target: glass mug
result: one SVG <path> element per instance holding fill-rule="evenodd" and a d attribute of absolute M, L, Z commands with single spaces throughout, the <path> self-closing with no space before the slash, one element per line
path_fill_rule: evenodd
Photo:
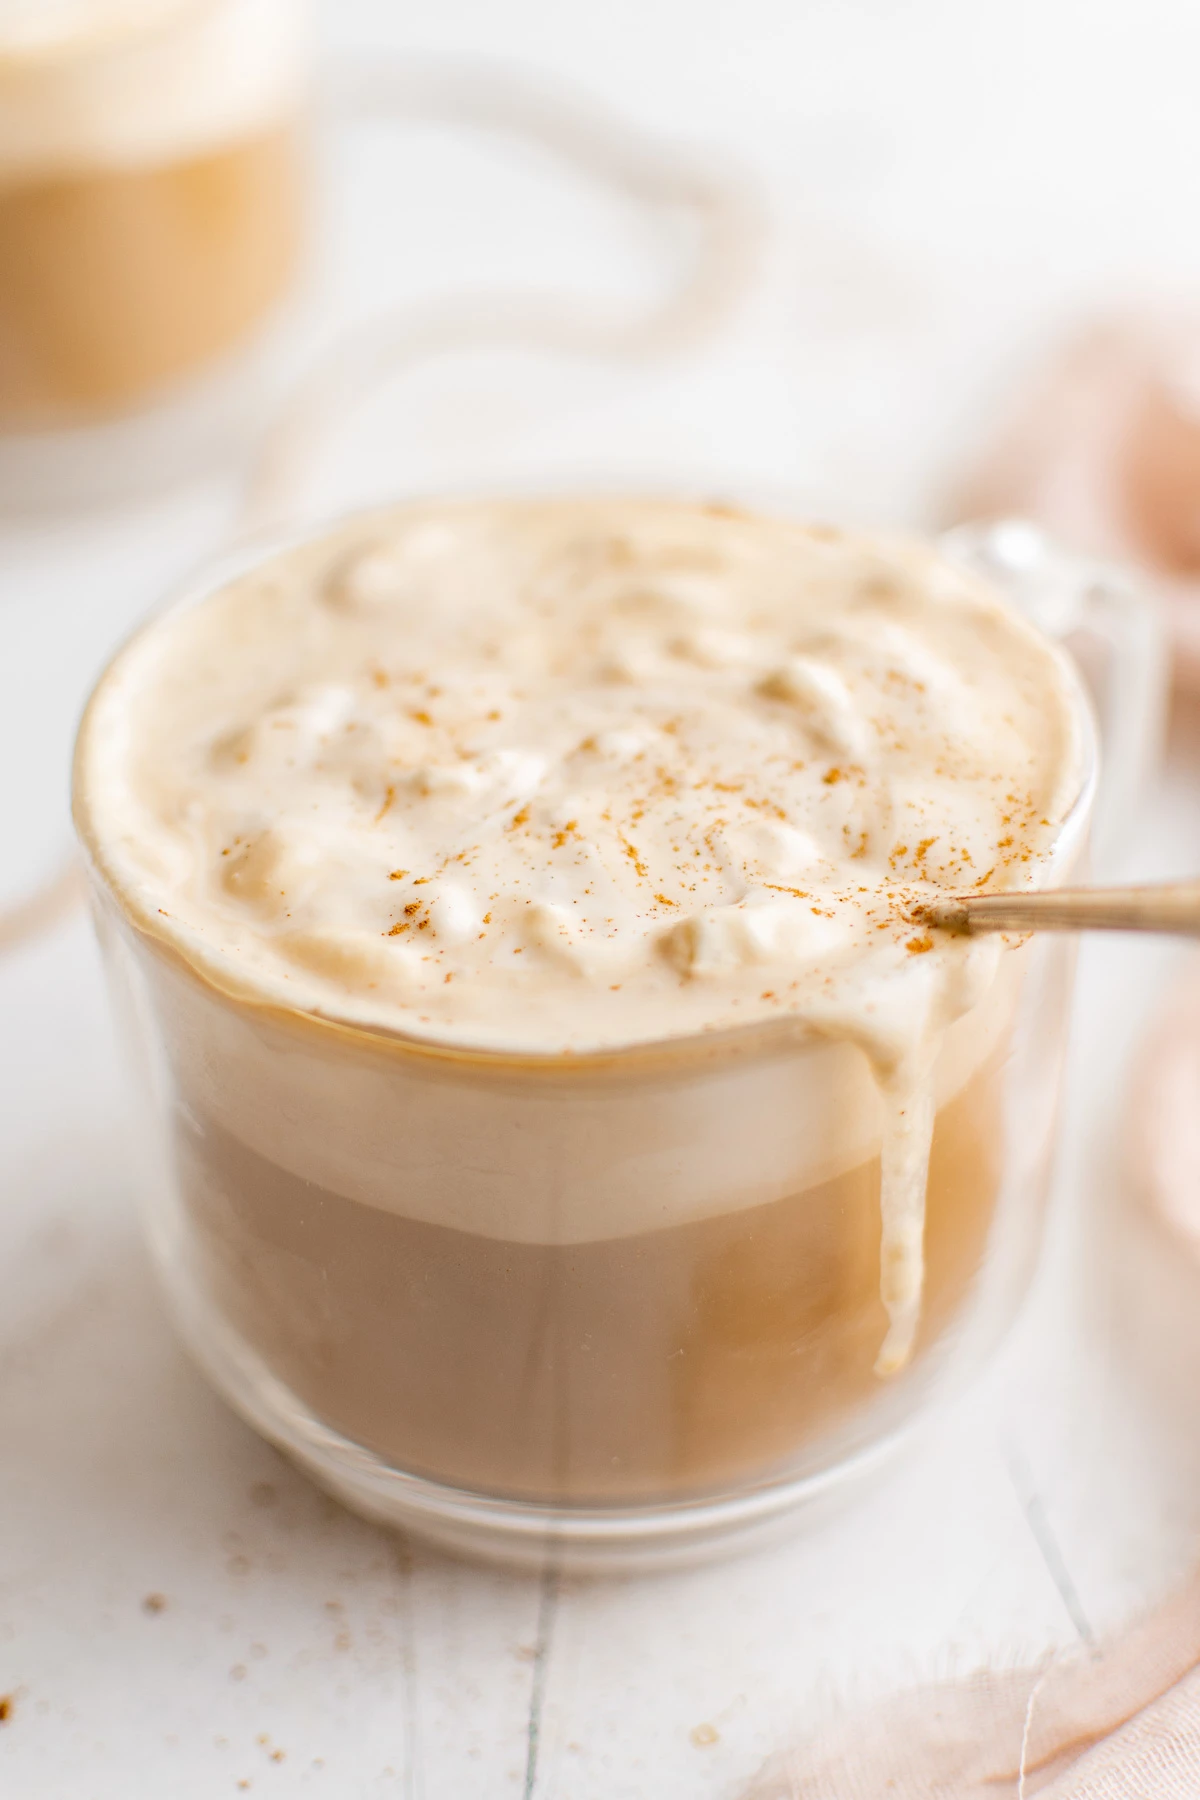
<path fill-rule="evenodd" d="M 306 183 L 303 130 L 310 76 L 305 10 L 299 0 L 96 0 L 77 9 L 20 7 L 0 32 L 0 427 L 7 431 L 72 425 L 130 411 L 189 379 L 255 332 L 289 287 L 299 258 Z"/>
<path fill-rule="evenodd" d="M 239 1412 L 354 1509 L 461 1550 L 519 1562 L 554 1554 L 578 1566 L 627 1567 L 691 1557 L 765 1531 L 852 1471 L 868 1468 L 933 1399 L 975 1371 L 1014 1313 L 1032 1271 L 1046 1200 L 1074 960 L 1069 940 L 1049 934 L 1006 952 L 990 993 L 950 1029 L 935 1074 L 937 1115 L 927 1190 L 925 1306 L 915 1356 L 899 1375 L 881 1380 L 874 1367 L 887 1320 L 880 1297 L 879 1102 L 861 1050 L 811 1037 L 789 1020 L 572 1057 L 463 1050 L 236 999 L 177 955 L 112 873 L 77 778 L 75 817 L 90 869 L 99 933 L 142 1083 L 148 1229 L 176 1320 L 198 1362 Z M 1154 713 L 1157 673 L 1148 637 L 1131 664 L 1130 646 L 1143 628 L 1139 601 L 1055 555 L 1024 527 L 956 535 L 949 548 L 1036 607 L 1059 605 L 1070 566 L 1073 630 L 1099 629 L 1123 673 L 1118 730 Z M 1080 871 L 1097 789 L 1092 751 L 1081 787 L 1052 854 L 1053 883 Z M 177 604 L 191 605 L 262 555 L 261 549 L 204 577 Z M 1082 737 L 1094 749 L 1091 707 L 1079 687 Z M 90 757 L 85 716 L 76 768 Z"/>

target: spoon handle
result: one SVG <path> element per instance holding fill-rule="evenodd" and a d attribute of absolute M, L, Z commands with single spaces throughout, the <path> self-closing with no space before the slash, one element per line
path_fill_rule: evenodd
<path fill-rule="evenodd" d="M 928 904 L 923 910 L 930 924 L 961 934 L 985 931 L 1078 930 L 1143 931 L 1200 937 L 1200 880 L 1151 885 L 1107 888 L 1056 889 L 948 897 Z"/>

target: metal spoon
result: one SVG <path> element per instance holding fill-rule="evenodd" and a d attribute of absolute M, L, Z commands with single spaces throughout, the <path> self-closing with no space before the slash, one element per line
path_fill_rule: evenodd
<path fill-rule="evenodd" d="M 1143 931 L 1200 937 L 1200 880 L 1151 885 L 1107 888 L 1061 889 L 951 896 L 922 904 L 918 912 L 925 923 L 960 935 L 987 931 L 1078 930 Z"/>

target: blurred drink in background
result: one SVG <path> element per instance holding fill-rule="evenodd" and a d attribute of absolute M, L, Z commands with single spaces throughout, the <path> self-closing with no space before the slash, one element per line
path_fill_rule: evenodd
<path fill-rule="evenodd" d="M 254 335 L 288 287 L 300 250 L 305 180 L 301 121 L 306 92 L 308 51 L 305 13 L 299 0 L 0 0 L 0 427 L 8 431 L 78 424 L 141 408 L 179 389 Z"/>

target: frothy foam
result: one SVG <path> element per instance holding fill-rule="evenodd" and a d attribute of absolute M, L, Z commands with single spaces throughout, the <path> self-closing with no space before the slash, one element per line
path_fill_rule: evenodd
<path fill-rule="evenodd" d="M 298 106 L 306 82 L 308 55 L 305 9 L 292 0 L 21 0 L 0 0 L 0 182 L 23 181 L 97 169 L 136 167 L 209 152 L 282 122 Z"/>

